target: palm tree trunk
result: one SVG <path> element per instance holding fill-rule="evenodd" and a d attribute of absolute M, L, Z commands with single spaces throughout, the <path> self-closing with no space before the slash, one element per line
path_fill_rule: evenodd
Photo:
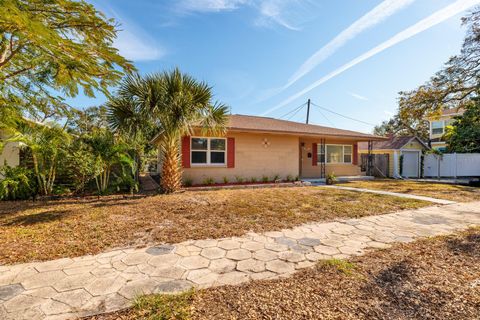
<path fill-rule="evenodd" d="M 164 141 L 162 146 L 163 152 L 163 158 L 161 180 L 160 182 L 163 193 L 172 193 L 179 190 L 181 186 L 181 174 L 180 159 L 178 147 L 176 138 L 174 141 Z"/>

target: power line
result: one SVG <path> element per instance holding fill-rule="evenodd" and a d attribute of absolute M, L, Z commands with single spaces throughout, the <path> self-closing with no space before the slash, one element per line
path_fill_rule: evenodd
<path fill-rule="evenodd" d="M 328 123 L 334 127 L 335 127 L 334 123 L 319 109 L 316 110 L 328 121 Z"/>
<path fill-rule="evenodd" d="M 289 120 L 292 119 L 295 115 L 299 114 L 297 113 L 299 112 L 303 109 L 304 105 L 300 108 L 293 114 L 287 119 L 285 120 Z"/>
<path fill-rule="evenodd" d="M 371 126 L 375 127 L 377 125 L 375 124 L 369 123 L 364 121 L 347 116 L 331 110 L 320 106 L 312 102 L 312 106 L 313 105 L 321 109 L 337 115 L 350 120 L 365 124 Z"/>
<path fill-rule="evenodd" d="M 278 118 L 281 119 L 290 114 L 294 112 L 299 110 L 304 107 L 306 103 L 304 103 L 294 109 L 283 115 Z"/>

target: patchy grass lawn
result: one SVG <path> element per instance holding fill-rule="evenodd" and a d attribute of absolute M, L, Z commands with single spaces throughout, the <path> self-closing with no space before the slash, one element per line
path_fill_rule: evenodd
<path fill-rule="evenodd" d="M 134 197 L 112 196 L 99 198 L 71 199 L 46 202 L 0 202 L 0 264 L 23 262 L 98 253 L 112 247 L 135 245 L 143 245 L 162 242 L 175 243 L 190 239 L 216 238 L 241 235 L 249 231 L 261 232 L 289 228 L 310 221 L 315 221 L 380 214 L 406 209 L 418 208 L 430 204 L 425 202 L 395 197 L 311 187 L 295 188 L 242 189 L 238 190 L 193 191 L 170 195 L 160 195 L 144 197 L 138 196 Z"/>
<path fill-rule="evenodd" d="M 367 181 L 354 181 L 338 184 L 344 186 L 370 189 L 374 189 L 425 196 L 442 199 L 460 202 L 480 201 L 480 188 L 456 185 L 424 182 L 419 182 L 404 180 L 382 179 L 377 180 Z"/>
<path fill-rule="evenodd" d="M 291 278 L 251 282 L 240 286 L 225 286 L 174 296 L 156 296 L 144 297 L 129 310 L 94 317 L 89 320 L 185 319 L 370 319 L 480 319 L 480 228 L 452 236 L 432 238 L 408 244 L 399 244 L 387 250 L 378 250 L 361 257 L 357 257 L 348 261 L 330 260 L 318 263 L 316 267 L 296 273 Z M 180 311 L 172 316 L 172 310 Z"/>

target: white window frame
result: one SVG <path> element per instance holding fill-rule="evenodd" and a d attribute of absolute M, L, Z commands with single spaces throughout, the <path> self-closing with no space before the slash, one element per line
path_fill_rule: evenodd
<path fill-rule="evenodd" d="M 352 164 L 353 162 L 353 154 L 354 150 L 353 145 L 345 144 L 326 144 L 325 147 L 325 164 L 329 165 L 330 164 L 336 165 L 337 164 Z M 330 146 L 341 146 L 342 148 L 342 153 L 341 162 L 337 162 L 333 163 L 332 162 L 328 162 L 328 147 Z M 345 147 L 350 147 L 351 149 L 350 155 L 351 157 L 350 162 L 346 162 L 344 161 L 345 151 Z M 320 158 L 321 152 L 320 154 L 321 148 L 321 144 L 317 144 L 317 164 L 321 163 Z"/>
<path fill-rule="evenodd" d="M 210 137 L 192 136 L 190 140 L 190 162 L 191 166 L 196 167 L 208 166 L 219 167 L 225 167 L 227 164 L 227 139 L 222 137 Z M 207 150 L 195 149 L 193 148 L 193 139 L 207 139 Z M 206 152 L 206 163 L 193 163 L 193 152 Z M 224 163 L 211 163 L 211 152 L 224 152 Z M 225 150 L 211 150 L 211 139 L 216 140 L 225 140 Z"/>
<path fill-rule="evenodd" d="M 445 120 L 435 120 L 430 122 L 430 134 L 431 136 L 438 135 L 443 135 L 445 132 Z M 434 122 L 438 122 L 442 123 L 442 128 L 441 126 L 442 132 L 440 133 L 433 133 L 434 127 L 433 129 L 433 124 Z M 441 129 L 439 128 L 434 128 L 437 129 Z"/>

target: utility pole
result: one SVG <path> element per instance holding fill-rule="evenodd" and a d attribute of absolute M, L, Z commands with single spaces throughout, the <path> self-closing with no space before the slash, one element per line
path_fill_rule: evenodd
<path fill-rule="evenodd" d="M 306 124 L 310 123 L 309 122 L 309 120 L 310 108 L 311 100 L 309 99 L 308 98 L 307 105 L 307 109 Z"/>

